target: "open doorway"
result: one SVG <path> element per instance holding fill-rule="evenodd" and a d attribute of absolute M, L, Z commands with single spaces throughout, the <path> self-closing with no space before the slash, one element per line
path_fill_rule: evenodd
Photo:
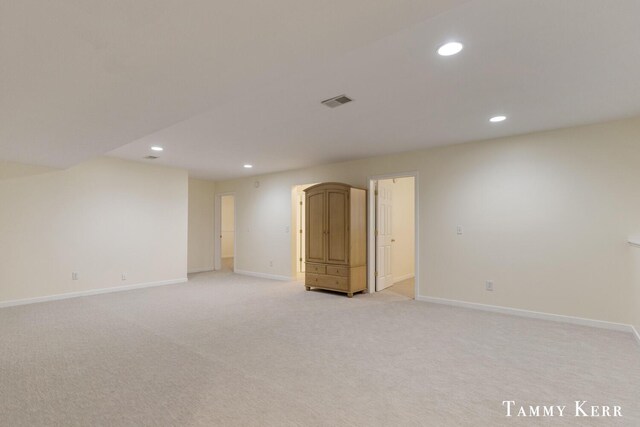
<path fill-rule="evenodd" d="M 235 245 L 235 197 L 232 195 L 222 196 L 221 205 L 221 247 L 222 269 L 234 271 Z"/>
<path fill-rule="evenodd" d="M 233 194 L 221 194 L 216 196 L 216 230 L 215 265 L 215 270 L 220 270 L 235 271 L 236 226 L 235 197 Z"/>
<path fill-rule="evenodd" d="M 295 244 L 295 257 L 292 261 L 293 265 L 295 265 L 295 276 L 297 280 L 304 281 L 305 265 L 305 208 L 305 189 L 316 184 L 312 183 L 310 184 L 297 185 L 293 187 L 292 194 L 292 228 L 295 232 L 294 234 Z"/>
<path fill-rule="evenodd" d="M 370 278 L 370 292 L 381 292 L 392 293 L 415 299 L 417 292 L 417 275 L 416 250 L 417 246 L 416 201 L 417 196 L 415 176 L 398 175 L 371 180 L 372 194 L 370 217 L 370 228 L 372 228 L 370 261 L 373 266 L 373 274 Z"/>

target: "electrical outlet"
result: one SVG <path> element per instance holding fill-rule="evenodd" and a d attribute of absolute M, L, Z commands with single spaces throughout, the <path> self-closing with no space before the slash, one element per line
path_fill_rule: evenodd
<path fill-rule="evenodd" d="M 273 261 L 271 261 L 273 260 L 269 261 L 269 267 L 273 267 Z"/>
<path fill-rule="evenodd" d="M 71 280 L 78 280 L 78 273 L 76 272 L 72 272 L 71 278 L 73 279 Z"/>
<path fill-rule="evenodd" d="M 493 291 L 494 289 L 493 285 L 494 285 L 493 281 L 486 281 L 485 284 L 486 290 L 489 291 Z"/>
<path fill-rule="evenodd" d="M 126 273 L 122 273 L 121 278 L 122 281 L 126 281 L 127 280 L 127 276 Z"/>
<path fill-rule="evenodd" d="M 457 230 L 457 234 L 459 235 L 463 235 L 464 231 L 463 227 L 462 225 L 458 225 L 456 229 Z"/>

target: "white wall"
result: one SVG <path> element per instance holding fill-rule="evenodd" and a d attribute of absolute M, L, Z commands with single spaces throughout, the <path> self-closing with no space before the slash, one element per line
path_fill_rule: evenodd
<path fill-rule="evenodd" d="M 392 267 L 392 274 L 394 283 L 414 277 L 415 267 L 415 223 L 414 219 L 415 213 L 414 177 L 404 177 L 388 181 L 391 182 L 396 181 L 392 185 L 393 190 L 392 197 L 392 234 L 393 242 L 391 263 Z"/>
<path fill-rule="evenodd" d="M 295 273 L 291 252 L 295 247 L 294 235 L 287 230 L 292 225 L 291 188 L 302 182 L 340 181 L 365 187 L 369 176 L 418 170 L 420 245 L 420 295 L 453 299 L 625 323 L 637 322 L 637 282 L 634 278 L 635 262 L 628 252 L 627 234 L 640 232 L 640 118 L 439 148 L 412 153 L 367 159 L 251 178 L 216 183 L 216 191 L 236 193 L 237 229 L 237 269 L 291 277 Z M 484 291 L 484 282 L 489 279 L 495 282 L 495 292 Z M 456 235 L 456 225 L 465 226 L 465 235 Z M 252 183 L 260 180 L 258 189 Z"/>
<path fill-rule="evenodd" d="M 0 233 L 0 302 L 74 292 L 186 278 L 187 252 L 187 171 L 107 158 L 99 158 L 65 170 L 33 172 L 36 168 L 12 164 L 10 173 L 0 173 Z M 71 273 L 79 272 L 79 280 L 71 281 Z M 121 273 L 126 273 L 128 279 L 122 282 Z"/>
<path fill-rule="evenodd" d="M 230 195 L 221 197 L 221 233 L 222 237 L 221 246 L 221 254 L 222 258 L 234 257 L 235 222 L 234 196 Z"/>
<path fill-rule="evenodd" d="M 210 181 L 189 178 L 188 232 L 188 272 L 195 272 L 210 271 L 214 269 L 214 241 L 215 231 L 214 227 L 215 183 Z"/>
<path fill-rule="evenodd" d="M 43 166 L 31 165 L 6 161 L 0 161 L 0 180 L 31 176 L 57 171 L 58 169 Z"/>

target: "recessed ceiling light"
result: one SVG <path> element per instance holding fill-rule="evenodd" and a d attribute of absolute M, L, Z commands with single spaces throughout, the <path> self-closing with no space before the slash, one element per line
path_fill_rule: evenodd
<path fill-rule="evenodd" d="M 159 146 L 152 146 L 151 149 L 153 151 L 159 152 L 163 151 L 163 148 Z"/>
<path fill-rule="evenodd" d="M 444 56 L 449 56 L 454 55 L 458 53 L 463 49 L 463 45 L 461 43 L 457 42 L 448 42 L 440 47 L 437 51 L 439 55 Z"/>
<path fill-rule="evenodd" d="M 489 120 L 490 122 L 495 123 L 501 122 L 505 120 L 506 120 L 506 116 L 502 115 L 498 115 L 498 116 L 491 117 Z"/>
<path fill-rule="evenodd" d="M 244 168 L 245 168 L 249 169 L 253 167 L 253 165 L 249 164 L 244 164 Z"/>

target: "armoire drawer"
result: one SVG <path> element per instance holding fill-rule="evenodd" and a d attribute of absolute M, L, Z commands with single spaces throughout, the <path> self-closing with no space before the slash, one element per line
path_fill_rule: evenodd
<path fill-rule="evenodd" d="M 322 279 L 323 275 L 314 274 L 307 272 L 305 274 L 305 285 L 308 286 L 315 286 L 319 287 L 323 286 L 324 281 Z"/>
<path fill-rule="evenodd" d="M 349 286 L 349 281 L 348 277 L 330 276 L 324 276 L 324 280 L 326 280 L 327 284 L 326 286 L 337 289 L 344 290 L 348 290 Z"/>
<path fill-rule="evenodd" d="M 348 267 L 340 266 L 334 266 L 330 265 L 326 267 L 326 272 L 328 275 L 341 276 L 348 277 L 349 275 L 349 269 Z"/>
<path fill-rule="evenodd" d="M 306 263 L 306 272 L 310 273 L 319 274 L 325 274 L 326 272 L 326 266 L 321 264 L 318 264 Z"/>
<path fill-rule="evenodd" d="M 349 285 L 349 281 L 347 277 L 334 276 L 305 273 L 305 285 L 309 286 L 325 288 L 340 290 L 348 290 Z"/>

